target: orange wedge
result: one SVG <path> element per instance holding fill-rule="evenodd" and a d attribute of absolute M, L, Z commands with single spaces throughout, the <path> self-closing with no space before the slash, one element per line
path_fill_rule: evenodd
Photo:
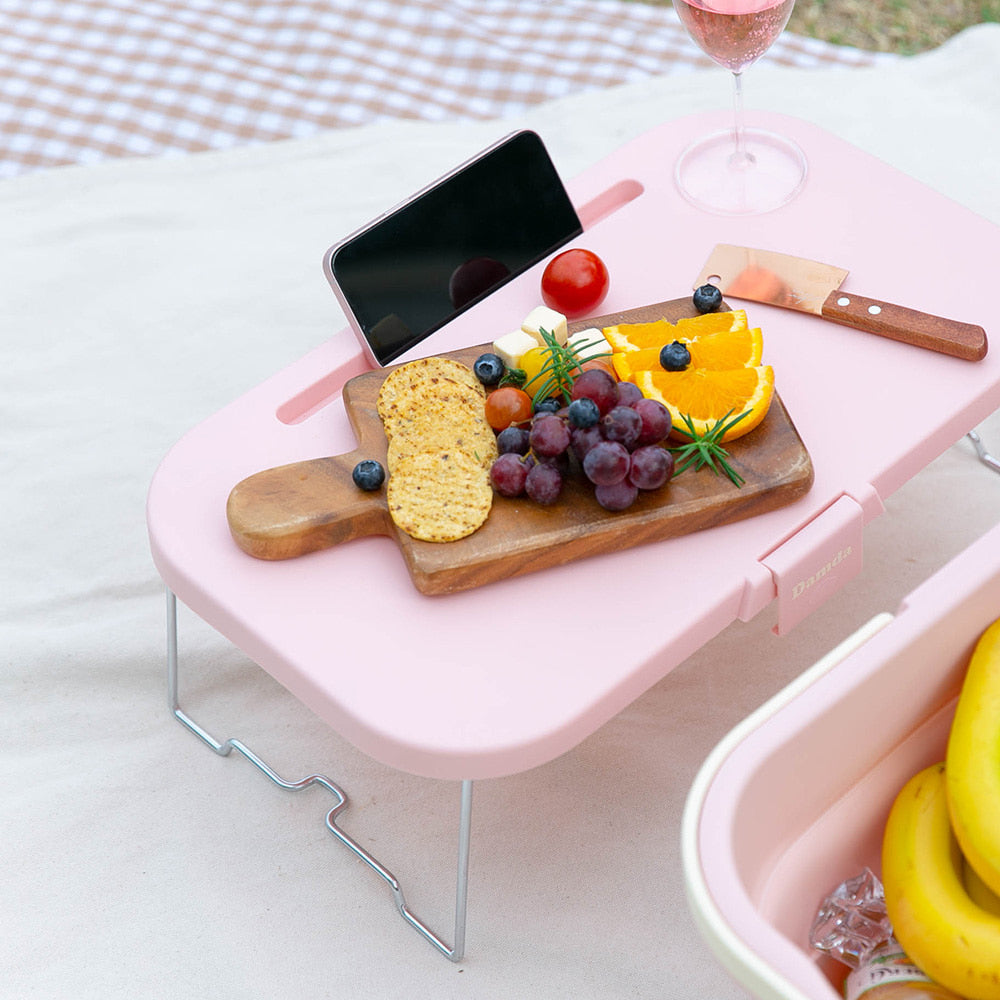
<path fill-rule="evenodd" d="M 710 334 L 721 333 L 734 333 L 748 328 L 746 310 L 739 309 L 725 312 L 703 314 L 693 317 L 681 318 L 675 325 L 664 319 L 646 323 L 620 324 L 602 330 L 613 350 L 624 352 L 659 347 L 676 339 L 688 341 Z"/>
<path fill-rule="evenodd" d="M 681 372 L 654 371 L 650 370 L 637 372 L 632 379 L 645 396 L 658 400 L 667 407 L 673 420 L 675 437 L 687 440 L 685 414 L 691 421 L 697 434 L 705 434 L 717 421 L 749 411 L 747 415 L 721 437 L 722 443 L 743 436 L 759 425 L 766 415 L 774 393 L 774 375 L 772 366 L 741 367 L 724 370 L 691 367 Z"/>
<path fill-rule="evenodd" d="M 691 355 L 691 367 L 717 370 L 760 365 L 763 352 L 763 340 L 760 328 L 749 328 L 744 325 L 735 330 L 706 333 L 686 342 Z M 662 345 L 637 350 L 616 352 L 612 356 L 612 363 L 620 380 L 630 380 L 633 374 L 645 370 L 661 370 L 659 356 Z"/>
<path fill-rule="evenodd" d="M 676 327 L 664 318 L 653 322 L 630 324 L 620 324 L 602 329 L 603 333 L 614 351 L 633 351 L 645 348 L 659 347 L 677 338 Z"/>
<path fill-rule="evenodd" d="M 742 308 L 732 311 L 701 314 L 697 316 L 682 318 L 675 324 L 680 339 L 691 339 L 705 335 L 723 332 L 734 332 L 747 329 L 748 324 L 746 312 Z"/>

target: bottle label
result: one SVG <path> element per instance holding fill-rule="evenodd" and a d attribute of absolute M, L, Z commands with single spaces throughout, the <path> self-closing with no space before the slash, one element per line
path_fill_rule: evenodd
<path fill-rule="evenodd" d="M 871 959 L 869 963 L 851 972 L 848 976 L 844 986 L 845 1000 L 856 1000 L 874 988 L 887 983 L 912 982 L 931 983 L 930 978 L 914 965 L 902 951 L 893 951 Z"/>

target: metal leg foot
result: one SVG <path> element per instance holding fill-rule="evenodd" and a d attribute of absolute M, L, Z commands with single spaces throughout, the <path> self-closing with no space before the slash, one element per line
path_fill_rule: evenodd
<path fill-rule="evenodd" d="M 457 963 L 464 957 L 467 908 L 468 871 L 471 836 L 472 780 L 461 781 L 461 792 L 454 936 L 454 944 L 450 946 L 409 910 L 399 883 L 391 872 L 337 825 L 337 818 L 348 806 L 347 796 L 335 782 L 321 774 L 311 774 L 297 781 L 289 781 L 283 778 L 240 741 L 235 739 L 217 740 L 179 707 L 178 688 L 177 602 L 175 594 L 167 588 L 167 646 L 169 707 L 175 718 L 219 755 L 227 756 L 234 750 L 245 758 L 276 784 L 286 790 L 295 791 L 319 784 L 333 795 L 335 803 L 326 815 L 326 825 L 331 834 L 386 882 L 392 893 L 398 910 L 403 919 L 448 959 Z"/>
<path fill-rule="evenodd" d="M 973 445 L 980 461 L 993 471 L 1000 473 L 1000 460 L 998 460 L 988 453 L 983 443 L 979 434 L 974 430 L 967 433 L 967 436 Z"/>

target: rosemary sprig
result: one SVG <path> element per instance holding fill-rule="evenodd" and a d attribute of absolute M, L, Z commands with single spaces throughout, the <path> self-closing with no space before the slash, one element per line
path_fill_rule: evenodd
<path fill-rule="evenodd" d="M 513 386 L 517 388 L 522 388 L 526 380 L 526 373 L 523 369 L 513 367 L 507 368 L 497 387 L 509 386 Z"/>
<path fill-rule="evenodd" d="M 596 342 L 590 341 L 575 345 L 560 345 L 555 336 L 550 332 L 540 327 L 539 332 L 548 351 L 548 357 L 533 382 L 543 378 L 539 388 L 534 391 L 533 402 L 537 403 L 555 394 L 561 395 L 566 403 L 570 402 L 573 382 L 583 362 L 582 353 Z M 592 360 L 610 356 L 609 351 L 598 354 L 588 354 L 585 360 Z"/>
<path fill-rule="evenodd" d="M 731 418 L 732 409 L 725 416 L 713 424 L 703 433 L 698 433 L 690 416 L 686 414 L 682 415 L 687 430 L 676 428 L 681 433 L 686 434 L 692 439 L 678 447 L 670 449 L 676 456 L 675 475 L 691 467 L 697 470 L 706 466 L 717 475 L 722 472 L 739 488 L 746 481 L 730 466 L 728 451 L 719 443 L 726 432 L 752 412 L 748 410 Z"/>

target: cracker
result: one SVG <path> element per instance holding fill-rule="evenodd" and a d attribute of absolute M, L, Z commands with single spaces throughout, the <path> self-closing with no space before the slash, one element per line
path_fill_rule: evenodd
<path fill-rule="evenodd" d="M 390 373 L 382 383 L 376 404 L 388 438 L 387 465 L 390 474 L 386 491 L 390 514 L 396 526 L 418 540 L 437 542 L 455 541 L 477 530 L 489 515 L 493 494 L 488 471 L 497 455 L 496 435 L 484 416 L 485 390 L 469 366 L 444 358 L 432 357 L 403 365 Z"/>
<path fill-rule="evenodd" d="M 463 412 L 476 421 L 485 420 L 484 413 L 485 398 L 463 384 L 453 380 L 434 376 L 426 380 L 406 385 L 389 400 L 384 401 L 380 413 L 388 435 L 395 433 L 400 422 L 433 411 L 455 413 Z"/>
<path fill-rule="evenodd" d="M 442 452 L 419 452 L 400 459 L 388 482 L 387 498 L 390 515 L 399 528 L 416 539 L 431 542 L 455 541 L 473 533 L 487 520 L 492 504 L 493 492 L 488 473 L 473 456 L 455 448 Z"/>
<path fill-rule="evenodd" d="M 488 424 L 462 420 L 432 420 L 428 418 L 418 418 L 402 423 L 389 439 L 387 455 L 387 467 L 391 473 L 401 457 L 425 451 L 444 451 L 453 448 L 463 451 L 476 459 L 484 468 L 489 469 L 498 454 L 495 434 Z"/>
<path fill-rule="evenodd" d="M 469 367 L 451 359 L 431 357 L 405 364 L 389 373 L 381 386 L 377 402 L 377 408 L 380 416 L 384 419 L 389 411 L 400 407 L 400 399 L 419 385 L 433 385 L 439 380 L 446 380 L 445 387 L 450 383 L 456 383 L 469 389 L 482 401 L 485 397 L 485 391 L 475 374 Z"/>

